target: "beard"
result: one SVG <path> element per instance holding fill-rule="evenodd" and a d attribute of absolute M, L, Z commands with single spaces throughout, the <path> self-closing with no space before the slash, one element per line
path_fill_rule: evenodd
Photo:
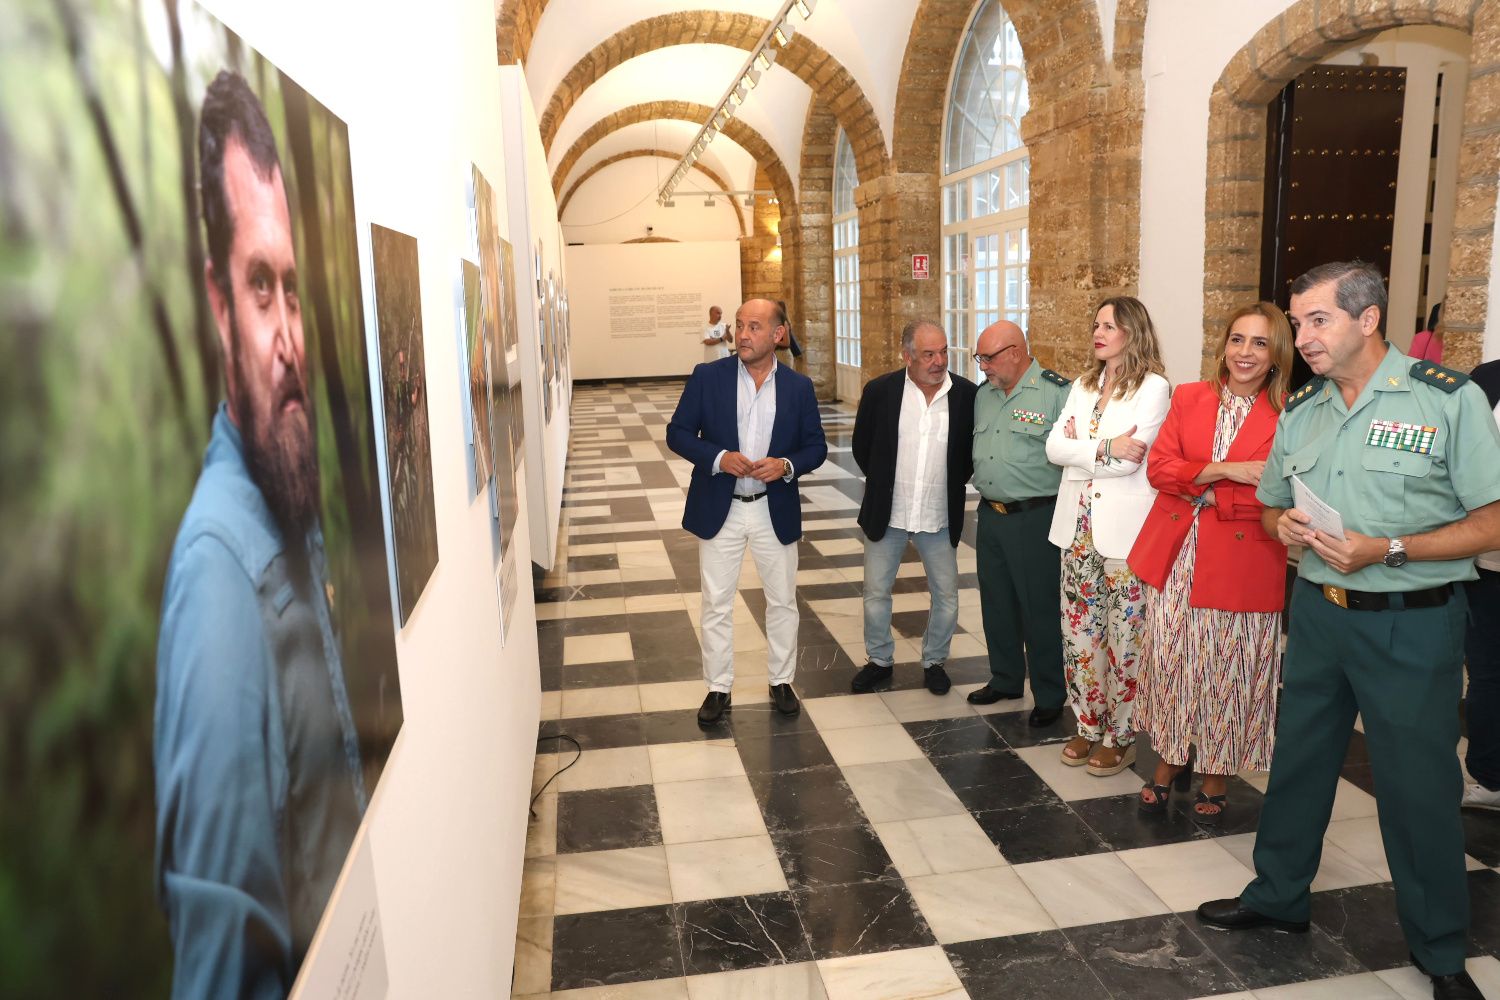
<path fill-rule="evenodd" d="M 320 481 L 315 444 L 313 440 L 311 406 L 302 372 L 290 369 L 266 393 L 258 395 L 248 384 L 237 322 L 231 305 L 231 327 L 235 356 L 233 378 L 235 383 L 234 414 L 242 435 L 247 467 L 288 543 L 302 538 L 317 520 L 320 500 Z M 301 551 L 301 545 L 288 545 L 288 551 Z M 300 402 L 300 407 L 286 409 L 289 402 Z"/>

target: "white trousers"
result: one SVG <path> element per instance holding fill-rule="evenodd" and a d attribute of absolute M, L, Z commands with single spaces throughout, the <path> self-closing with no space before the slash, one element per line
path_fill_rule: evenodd
<path fill-rule="evenodd" d="M 704 675 L 710 691 L 729 692 L 733 684 L 734 664 L 733 613 L 744 552 L 748 546 L 760 575 L 766 600 L 766 630 L 769 684 L 791 683 L 795 672 L 799 618 L 795 586 L 798 561 L 798 544 L 783 545 L 776 536 L 770 519 L 768 499 L 751 502 L 732 500 L 726 522 L 714 538 L 699 541 L 701 589 L 701 646 Z"/>

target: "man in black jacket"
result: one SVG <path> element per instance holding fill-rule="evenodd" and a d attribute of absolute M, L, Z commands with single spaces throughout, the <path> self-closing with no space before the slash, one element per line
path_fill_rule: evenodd
<path fill-rule="evenodd" d="M 946 694 L 951 686 L 944 667 L 958 615 L 957 546 L 962 531 L 965 486 L 971 474 L 973 414 L 976 385 L 960 376 L 949 374 L 946 335 L 937 323 L 920 320 L 908 324 L 902 334 L 902 354 L 906 367 L 870 380 L 863 391 L 853 431 L 853 455 L 867 481 L 858 521 L 867 538 L 864 563 L 864 631 L 868 663 L 856 673 L 851 686 L 856 693 L 866 693 L 892 677 L 895 649 L 891 631 L 892 589 L 908 541 L 915 545 L 925 570 L 932 603 L 922 647 L 925 686 L 936 695 Z"/>

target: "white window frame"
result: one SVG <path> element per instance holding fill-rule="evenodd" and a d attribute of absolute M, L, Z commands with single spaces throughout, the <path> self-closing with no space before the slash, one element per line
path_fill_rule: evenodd
<path fill-rule="evenodd" d="M 941 176 L 942 235 L 940 246 L 943 321 L 950 341 L 950 370 L 971 377 L 978 375 L 971 354 L 980 331 L 998 319 L 1007 318 L 1028 330 L 1030 306 L 1029 271 L 1029 150 L 1023 145 L 986 160 Z M 989 3 L 1004 8 L 997 0 L 980 0 L 974 7 L 950 72 L 943 118 L 942 152 L 946 164 L 956 81 L 962 59 L 969 50 L 969 36 L 978 17 Z"/>
<path fill-rule="evenodd" d="M 859 221 L 853 193 L 858 181 L 852 150 L 843 129 L 838 129 L 835 145 L 833 191 L 833 248 L 836 374 L 839 384 L 838 395 L 842 398 L 857 398 L 862 366 L 860 296 Z M 848 391 L 851 386 L 857 391 Z"/>

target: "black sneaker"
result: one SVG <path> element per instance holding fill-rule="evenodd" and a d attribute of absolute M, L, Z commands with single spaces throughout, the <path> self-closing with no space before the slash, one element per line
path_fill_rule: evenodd
<path fill-rule="evenodd" d="M 869 662 L 856 673 L 851 683 L 851 688 L 854 693 L 868 693 L 874 690 L 877 685 L 889 682 L 893 674 L 893 667 L 880 665 Z"/>
<path fill-rule="evenodd" d="M 924 668 L 924 686 L 932 693 L 939 696 L 947 694 L 951 687 L 951 682 L 944 668 L 944 663 L 934 663 Z"/>

